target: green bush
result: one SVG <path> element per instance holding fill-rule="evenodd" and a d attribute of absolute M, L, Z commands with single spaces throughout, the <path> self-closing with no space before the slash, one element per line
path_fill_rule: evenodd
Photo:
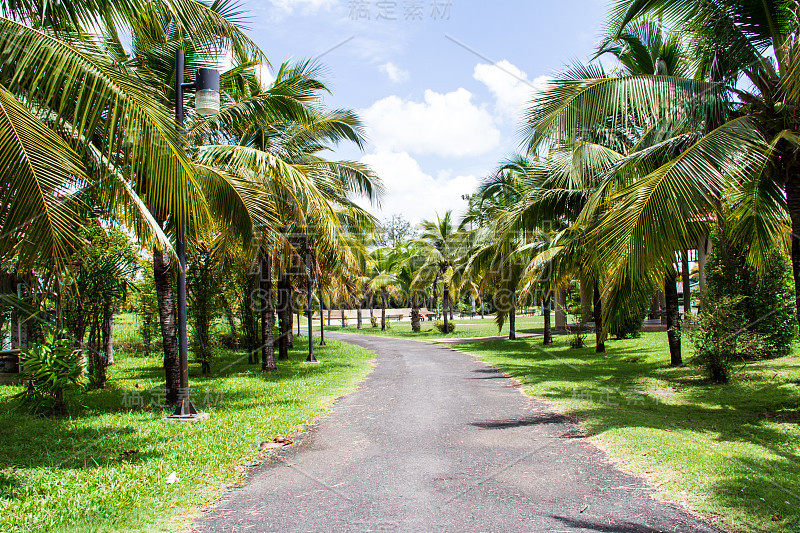
<path fill-rule="evenodd" d="M 371 327 L 376 328 L 378 328 L 378 321 L 377 317 L 373 316 L 371 316 L 370 319 Z"/>
<path fill-rule="evenodd" d="M 28 383 L 24 390 L 15 396 L 23 407 L 28 409 L 31 413 L 44 416 L 67 413 L 68 404 L 65 396 L 67 392 L 81 389 L 83 385 L 84 365 L 80 351 L 75 349 L 72 340 L 60 337 L 56 332 L 50 331 L 45 334 L 45 342 L 37 344 L 22 353 L 19 364 L 23 367 L 20 378 Z"/>
<path fill-rule="evenodd" d="M 449 331 L 445 331 L 445 326 L 443 321 L 437 321 L 434 325 L 440 332 L 445 333 L 451 333 L 455 331 L 456 330 L 456 326 L 455 322 L 451 321 L 448 322 L 448 327 Z"/>
<path fill-rule="evenodd" d="M 763 338 L 747 329 L 747 321 L 741 311 L 743 296 L 729 297 L 725 296 L 711 301 L 690 326 L 689 335 L 694 345 L 697 361 L 704 366 L 708 379 L 715 383 L 726 383 L 730 381 L 732 365 L 737 361 L 744 361 L 758 358 L 765 348 L 765 343 Z"/>
<path fill-rule="evenodd" d="M 789 355 L 797 326 L 796 319 L 791 265 L 785 253 L 779 247 L 772 250 L 766 260 L 761 276 L 754 269 L 746 264 L 746 251 L 729 242 L 725 243 L 726 254 L 722 254 L 719 230 L 712 231 L 712 251 L 706 264 L 707 284 L 707 296 L 704 303 L 709 312 L 720 311 L 726 316 L 734 314 L 742 318 L 741 327 L 759 339 L 761 350 L 755 353 L 748 352 L 747 356 L 753 358 L 773 358 Z"/>
<path fill-rule="evenodd" d="M 610 332 L 618 339 L 637 338 L 641 336 L 641 331 L 644 320 L 648 313 L 649 309 L 647 305 L 640 305 L 626 313 L 620 312 L 616 313 L 611 319 Z"/>

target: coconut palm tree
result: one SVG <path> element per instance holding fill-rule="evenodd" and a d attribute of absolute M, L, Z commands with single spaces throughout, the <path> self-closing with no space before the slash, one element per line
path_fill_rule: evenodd
<path fill-rule="evenodd" d="M 519 175 L 510 168 L 502 168 L 482 182 L 475 194 L 470 199 L 470 215 L 462 221 L 462 228 L 469 222 L 476 221 L 480 222 L 480 228 L 469 233 L 471 243 L 461 285 L 470 288 L 475 295 L 492 289 L 495 293 L 496 320 L 499 331 L 507 319 L 509 323 L 509 340 L 516 339 L 515 323 L 519 284 L 526 260 L 516 253 L 525 240 L 525 232 L 503 231 L 497 223 L 511 207 L 521 199 L 522 190 Z"/>
<path fill-rule="evenodd" d="M 221 175 L 201 173 L 186 155 L 170 109 L 175 49 L 183 48 L 190 52 L 190 65 L 212 59 L 222 46 L 245 50 L 250 56 L 262 58 L 260 51 L 230 18 L 237 14 L 230 4 L 219 3 L 211 7 L 193 0 L 134 1 L 102 5 L 84 2 L 49 5 L 44 11 L 30 3 L 15 4 L 4 11 L 12 18 L 0 18 L 3 57 L 0 61 L 0 84 L 18 105 L 6 99 L 18 138 L 6 136 L 4 170 L 13 170 L 3 178 L 4 227 L 19 229 L 0 238 L 0 255 L 16 255 L 25 269 L 37 262 L 58 277 L 66 266 L 63 258 L 80 243 L 75 228 L 82 223 L 79 205 L 91 204 L 104 218 L 116 220 L 130 228 L 144 245 L 153 245 L 165 355 L 168 401 L 177 399 L 177 347 L 170 277 L 171 244 L 164 231 L 178 220 L 188 219 L 190 225 L 203 224 L 213 216 L 225 212 L 229 221 L 237 220 L 245 193 L 236 190 L 240 184 Z M 119 34 L 131 35 L 131 52 L 122 45 Z M 62 142 L 42 128 L 49 128 Z M 19 158 L 25 151 L 35 155 Z M 215 189 L 214 202 L 207 202 Z"/>
<path fill-rule="evenodd" d="M 364 195 L 373 203 L 378 202 L 383 190 L 381 182 L 369 168 L 357 162 L 325 160 L 320 153 L 345 140 L 363 146 L 363 127 L 355 113 L 345 110 L 326 110 L 320 104 L 319 94 L 328 90 L 318 78 L 320 67 L 307 61 L 292 65 L 285 63 L 279 68 L 274 81 L 265 89 L 254 75 L 236 82 L 236 99 L 228 111 L 204 121 L 197 132 L 227 142 L 200 146 L 199 163 L 242 177 L 267 190 L 274 206 L 273 217 L 268 230 L 280 232 L 280 238 L 273 239 L 270 252 L 282 275 L 279 280 L 280 318 L 279 360 L 288 358 L 288 344 L 291 333 L 291 310 L 287 293 L 291 285 L 285 274 L 301 274 L 293 270 L 299 265 L 305 265 L 307 243 L 313 251 L 311 269 L 318 279 L 328 279 L 339 267 L 342 273 L 352 265 L 353 242 L 343 242 L 349 230 L 368 232 L 375 220 L 352 202 L 351 195 Z M 288 120 L 285 115 L 264 113 L 258 105 L 265 99 L 291 102 L 298 100 L 306 105 L 289 110 L 300 115 L 297 120 Z M 241 57 L 244 66 L 248 64 L 247 57 Z M 331 269 L 330 273 L 323 272 L 324 267 Z M 289 98 L 293 93 L 302 97 Z"/>
<path fill-rule="evenodd" d="M 424 262 L 417 272 L 416 276 L 412 284 L 412 289 L 421 289 L 436 285 L 441 282 L 442 286 L 442 311 L 444 323 L 444 329 L 446 333 L 450 331 L 448 315 L 451 311 L 451 303 L 455 297 L 458 286 L 456 277 L 458 268 L 463 265 L 465 251 L 469 248 L 465 233 L 459 230 L 453 223 L 452 212 L 448 210 L 443 216 L 437 215 L 436 221 L 424 220 L 421 224 L 421 236 L 413 241 L 420 251 L 424 258 Z"/>
<path fill-rule="evenodd" d="M 614 265 L 609 300 L 628 283 L 627 292 L 660 282 L 675 260 L 675 251 L 689 248 L 708 229 L 698 221 L 715 219 L 734 228 L 733 238 L 749 250 L 747 262 L 759 268 L 768 250 L 779 244 L 785 234 L 788 213 L 794 228 L 800 227 L 800 205 L 794 170 L 798 126 L 791 110 L 798 100 L 798 79 L 795 75 L 797 14 L 788 2 L 651 2 L 631 0 L 618 2 L 611 23 L 621 33 L 640 13 L 652 13 L 682 29 L 696 65 L 692 79 L 658 75 L 617 76 L 602 80 L 585 79 L 553 86 L 529 117 L 537 132 L 530 137 L 533 145 L 547 137 L 566 138 L 600 123 L 622 124 L 631 117 L 646 118 L 648 123 L 659 128 L 660 139 L 623 163 L 629 172 L 615 172 L 620 179 L 607 189 L 604 203 L 608 210 L 594 243 Z M 792 243 L 796 291 L 800 285 L 800 244 L 793 236 Z M 738 82 L 746 77 L 753 89 Z"/>
<path fill-rule="evenodd" d="M 519 174 L 520 190 L 519 199 L 504 213 L 501 223 L 504 232 L 533 231 L 546 233 L 558 232 L 545 252 L 547 259 L 541 261 L 553 268 L 556 275 L 566 281 L 579 274 L 593 288 L 593 309 L 596 339 L 596 351 L 601 354 L 605 349 L 604 342 L 605 332 L 602 309 L 601 286 L 607 274 L 606 265 L 599 260 L 596 249 L 586 245 L 587 236 L 596 223 L 596 215 L 587 215 L 586 210 L 592 195 L 601 183 L 601 177 L 620 157 L 626 138 L 601 130 L 585 133 L 581 139 L 550 150 L 545 158 L 518 157 L 505 163 L 501 169 Z M 539 275 L 529 273 L 528 278 Z"/>
<path fill-rule="evenodd" d="M 386 326 L 386 308 L 391 298 L 400 298 L 402 294 L 400 288 L 400 281 L 397 276 L 396 270 L 402 259 L 395 252 L 392 248 L 378 248 L 371 253 L 369 280 L 366 287 L 374 294 L 379 294 L 381 302 L 381 330 L 385 332 Z"/>

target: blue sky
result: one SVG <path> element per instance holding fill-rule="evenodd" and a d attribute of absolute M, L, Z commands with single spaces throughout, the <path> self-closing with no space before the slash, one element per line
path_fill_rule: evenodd
<path fill-rule="evenodd" d="M 367 124 L 370 143 L 364 154 L 349 147 L 338 150 L 334 157 L 366 161 L 380 174 L 389 189 L 381 209 L 370 209 L 380 218 L 398 213 L 415 222 L 453 208 L 459 215 L 466 206 L 460 195 L 472 192 L 480 179 L 519 147 L 520 116 L 530 95 L 552 75 L 574 60 L 587 60 L 603 30 L 609 0 L 523 1 L 488 2 L 460 0 L 383 1 L 319 0 L 249 0 L 242 5 L 249 14 L 249 31 L 275 66 L 288 59 L 318 58 L 327 68 L 325 79 L 334 93 L 325 99 L 328 106 L 357 109 Z"/>

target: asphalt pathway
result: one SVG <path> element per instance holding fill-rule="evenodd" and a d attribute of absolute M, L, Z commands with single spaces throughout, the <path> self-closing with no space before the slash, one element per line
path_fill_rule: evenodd
<path fill-rule="evenodd" d="M 198 532 L 357 532 L 380 531 L 448 532 L 603 532 L 636 533 L 717 531 L 677 507 L 651 499 L 652 491 L 642 479 L 618 471 L 597 448 L 587 442 L 574 422 L 550 409 L 546 403 L 525 397 L 512 379 L 464 354 L 442 346 L 413 341 L 355 335 L 329 335 L 378 352 L 376 368 L 354 393 L 338 401 L 331 413 L 320 419 L 312 430 L 300 434 L 292 446 L 276 451 L 261 467 L 255 468 L 245 486 L 231 491 L 226 498 L 193 525 Z"/>

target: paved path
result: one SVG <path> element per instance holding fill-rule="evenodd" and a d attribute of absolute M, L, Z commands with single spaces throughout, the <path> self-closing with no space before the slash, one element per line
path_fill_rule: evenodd
<path fill-rule="evenodd" d="M 512 380 L 466 355 L 443 346 L 362 335 L 329 335 L 379 352 L 376 368 L 356 392 L 340 400 L 329 415 L 320 419 L 315 429 L 300 435 L 293 446 L 278 451 L 263 467 L 256 468 L 245 487 L 237 489 L 194 525 L 199 532 L 332 532 L 403 531 L 426 532 L 603 532 L 636 533 L 715 531 L 676 507 L 650 499 L 651 491 L 640 479 L 617 471 L 599 450 L 585 440 L 574 423 L 549 409 L 545 403 L 525 397 Z"/>

